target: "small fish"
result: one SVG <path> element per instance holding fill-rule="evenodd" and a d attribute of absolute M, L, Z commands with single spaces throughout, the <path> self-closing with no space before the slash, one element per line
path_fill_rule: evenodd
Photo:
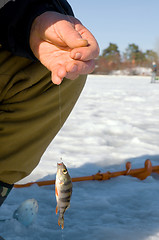
<path fill-rule="evenodd" d="M 66 167 L 63 162 L 61 163 L 57 163 L 57 170 L 55 186 L 55 194 L 57 202 L 56 211 L 56 215 L 59 211 L 58 225 L 61 226 L 62 230 L 64 227 L 64 214 L 66 210 L 66 209 L 70 207 L 70 201 L 72 193 L 72 181 L 70 176 L 68 172 Z"/>

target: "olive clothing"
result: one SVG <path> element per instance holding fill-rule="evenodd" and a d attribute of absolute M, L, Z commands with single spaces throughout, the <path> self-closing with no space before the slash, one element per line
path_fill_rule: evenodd
<path fill-rule="evenodd" d="M 0 181 L 12 184 L 25 177 L 35 168 L 48 145 L 60 129 L 62 123 L 63 124 L 70 113 L 80 94 L 85 82 L 86 76 L 81 76 L 73 81 L 66 79 L 65 78 L 60 86 L 54 85 L 50 79 L 50 72 L 38 62 L 34 62 L 28 59 L 12 55 L 12 54 L 1 49 L 0 54 Z M 59 106 L 61 109 L 61 124 L 60 121 L 60 113 Z"/>

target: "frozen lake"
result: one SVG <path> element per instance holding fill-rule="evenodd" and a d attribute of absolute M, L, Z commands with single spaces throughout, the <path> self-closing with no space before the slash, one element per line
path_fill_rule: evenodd
<path fill-rule="evenodd" d="M 55 179 L 56 165 L 61 159 L 67 166 L 72 177 L 90 175 L 97 173 L 99 169 L 103 172 L 124 170 L 126 161 L 132 161 L 132 168 L 144 167 L 144 162 L 147 158 L 151 159 L 153 166 L 159 165 L 159 83 L 153 84 L 150 83 L 150 77 L 106 76 L 97 76 L 89 75 L 85 88 L 79 100 L 69 118 L 63 128 L 50 145 L 42 158 L 40 163 L 30 176 L 20 182 Z M 66 211 L 65 218 L 65 227 L 63 231 L 58 226 L 55 211 L 56 203 L 54 193 L 54 186 L 41 187 L 33 186 L 29 188 L 21 189 L 13 189 L 7 200 L 0 210 L 0 218 L 10 218 L 13 212 L 21 202 L 29 198 L 36 198 L 39 204 L 39 211 L 37 219 L 33 225 L 28 228 L 23 227 L 20 223 L 13 219 L 0 224 L 0 234 L 8 240 L 18 240 L 22 239 L 27 240 L 49 240 L 53 239 L 58 240 L 97 240 L 155 240 L 159 239 L 159 177 L 150 176 L 143 181 L 130 177 L 123 176 L 103 182 L 85 182 L 73 184 L 73 195 L 71 201 L 71 207 Z"/>

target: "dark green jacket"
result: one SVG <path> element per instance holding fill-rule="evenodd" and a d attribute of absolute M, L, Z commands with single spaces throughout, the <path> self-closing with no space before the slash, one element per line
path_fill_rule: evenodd
<path fill-rule="evenodd" d="M 33 20 L 39 15 L 47 11 L 54 11 L 65 14 L 74 16 L 72 10 L 70 6 L 66 0 L 18 0 L 10 1 L 5 4 L 6 0 L 0 0 L 0 6 L 4 6 L 0 10 L 0 43 L 4 49 L 11 51 L 15 55 L 30 58 L 36 60 L 30 48 L 29 44 L 29 40 L 30 30 Z"/>

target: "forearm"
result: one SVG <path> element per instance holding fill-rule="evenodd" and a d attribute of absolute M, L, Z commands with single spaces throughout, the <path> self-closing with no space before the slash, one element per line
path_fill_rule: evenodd
<path fill-rule="evenodd" d="M 47 11 L 54 11 L 65 14 L 73 15 L 72 9 L 67 2 L 68 1 L 62 0 L 22 0 L 14 0 L 16 1 L 11 1 L 4 5 L 0 10 L 0 43 L 4 49 L 11 51 L 13 54 L 33 59 L 36 59 L 33 54 L 30 48 L 29 41 L 30 31 L 33 20 L 38 16 Z M 2 1 L 0 1 L 0 2 L 2 6 Z"/>

